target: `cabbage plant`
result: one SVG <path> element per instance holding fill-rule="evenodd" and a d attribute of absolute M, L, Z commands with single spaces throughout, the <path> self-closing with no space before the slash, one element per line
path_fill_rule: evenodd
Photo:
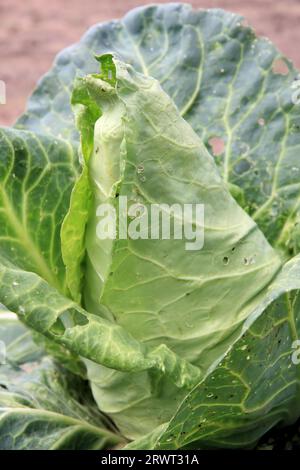
<path fill-rule="evenodd" d="M 241 17 L 221 10 L 194 11 L 189 5 L 169 4 L 139 8 L 127 14 L 124 19 L 93 26 L 79 43 L 59 54 L 52 69 L 39 83 L 28 104 L 27 110 L 13 127 L 0 130 L 0 276 L 0 339 L 4 349 L 0 371 L 0 449 L 151 449 L 252 448 L 272 427 L 293 424 L 300 415 L 299 331 L 300 247 L 299 217 L 300 163 L 300 99 L 298 73 L 267 39 L 257 38 Z M 136 218 L 140 236 L 128 238 L 118 236 L 102 239 L 98 235 L 99 205 L 106 204 L 117 210 L 123 197 L 137 206 L 204 204 L 204 242 L 200 249 L 187 249 L 184 238 L 154 239 L 143 236 L 143 213 Z M 200 222 L 191 211 L 189 221 L 195 231 Z M 122 227 L 120 216 L 116 219 L 116 232 L 120 235 Z M 218 153 L 214 147 L 216 141 L 224 145 Z"/>

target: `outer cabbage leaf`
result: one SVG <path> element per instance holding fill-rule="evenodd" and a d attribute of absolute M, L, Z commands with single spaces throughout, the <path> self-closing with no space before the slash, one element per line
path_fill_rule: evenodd
<path fill-rule="evenodd" d="M 66 293 L 65 274 L 65 268 L 62 260 L 60 242 L 60 232 L 61 224 L 69 205 L 70 195 L 75 180 L 77 176 L 77 157 L 71 146 L 65 141 L 37 134 L 30 131 L 21 131 L 13 129 L 0 129 L 0 253 L 21 268 L 38 274 L 51 284 L 62 292 Z"/>
<path fill-rule="evenodd" d="M 115 445 L 123 440 L 115 431 L 109 430 L 103 418 L 93 403 L 87 383 L 69 373 L 61 367 L 54 364 L 52 360 L 44 356 L 43 350 L 35 345 L 32 339 L 31 334 L 19 321 L 15 315 L 6 311 L 0 315 L 0 339 L 6 344 L 6 362 L 0 365 L 0 446 L 2 450 L 32 449 L 36 450 L 49 449 L 100 449 Z"/>
<path fill-rule="evenodd" d="M 2 305 L 0 308 L 0 340 L 3 346 L 2 366 L 8 363 L 12 363 L 17 366 L 25 363 L 26 362 L 34 362 L 40 360 L 44 353 L 43 349 L 34 342 L 32 337 L 32 333 L 18 320 L 16 315 L 11 312 Z"/>
<path fill-rule="evenodd" d="M 293 82 L 299 73 L 266 38 L 257 38 L 251 28 L 244 26 L 242 17 L 220 10 L 193 10 L 188 4 L 174 4 L 154 5 L 138 8 L 128 13 L 122 20 L 96 25 L 87 32 L 79 43 L 59 54 L 52 69 L 41 82 L 30 100 L 27 113 L 18 121 L 18 126 L 53 135 L 61 135 L 72 140 L 77 138 L 69 102 L 74 78 L 98 71 L 92 56 L 110 52 L 117 53 L 122 60 L 133 65 L 135 69 L 158 79 L 165 90 L 175 102 L 181 113 L 209 148 L 212 137 L 221 138 L 225 145 L 224 153 L 216 158 L 225 181 L 229 182 L 231 188 L 242 187 L 238 199 L 255 219 L 267 238 L 288 256 L 299 252 L 299 181 L 300 167 L 298 158 L 300 142 L 300 106 L 293 105 L 293 96 L 299 97 L 299 82 Z M 273 65 L 283 58 L 288 74 L 275 73 Z"/>
<path fill-rule="evenodd" d="M 296 343 L 300 336 L 299 297 L 300 258 L 297 257 L 286 264 L 282 271 L 269 290 L 268 297 L 269 305 L 261 316 L 257 310 L 246 321 L 239 339 L 220 361 L 211 367 L 206 378 L 194 388 L 182 403 L 172 420 L 145 437 L 128 445 L 128 449 L 136 449 L 221 448 L 253 448 L 261 436 L 277 424 L 282 426 L 294 423 L 300 413 L 300 367 L 293 360 Z"/>
<path fill-rule="evenodd" d="M 72 145 L 65 141 L 29 131 L 23 131 L 5 128 L 0 131 L 0 254 L 19 268 L 37 273 L 44 279 L 61 292 L 67 294 L 65 271 L 65 267 L 62 260 L 60 234 L 61 224 L 69 206 L 70 194 L 77 176 L 78 163 L 77 158 L 77 151 L 74 151 Z M 68 368 L 83 376 L 85 372 L 83 364 L 72 354 L 64 348 L 56 345 L 35 333 L 35 340 L 39 342 Z M 17 287 L 18 283 L 17 279 L 12 278 L 12 288 Z"/>

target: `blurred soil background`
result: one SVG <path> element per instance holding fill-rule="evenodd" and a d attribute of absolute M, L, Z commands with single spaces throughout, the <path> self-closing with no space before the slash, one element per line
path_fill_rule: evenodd
<path fill-rule="evenodd" d="M 26 101 L 35 86 L 37 81 L 49 68 L 56 54 L 63 48 L 77 41 L 88 28 L 95 23 L 122 17 L 130 9 L 140 5 L 152 3 L 167 3 L 167 1 L 154 2 L 131 0 L 5 0 L 0 0 L 0 79 L 6 83 L 7 93 L 7 105 L 0 105 L 0 125 L 11 125 L 26 106 Z M 243 15 L 254 28 L 258 35 L 269 37 L 286 56 L 294 62 L 296 66 L 300 69 L 300 0 L 191 0 L 189 3 L 198 8 L 223 8 Z"/>

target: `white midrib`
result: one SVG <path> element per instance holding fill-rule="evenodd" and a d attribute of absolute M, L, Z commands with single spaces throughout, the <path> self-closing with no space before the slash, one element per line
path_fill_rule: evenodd
<path fill-rule="evenodd" d="M 149 76 L 149 72 L 147 66 L 141 53 L 138 45 L 135 41 L 127 27 L 124 25 L 127 35 L 131 42 L 137 57 L 141 67 L 142 71 L 145 76 Z"/>
<path fill-rule="evenodd" d="M 2 186 L 0 186 L 0 192 L 2 196 L 3 205 L 5 210 L 6 217 L 7 217 L 11 226 L 15 232 L 21 244 L 23 245 L 24 249 L 30 253 L 30 257 L 34 263 L 36 269 L 36 273 L 38 274 L 50 284 L 58 289 L 58 281 L 49 267 L 41 254 L 32 240 L 26 228 L 22 225 L 17 217 L 9 199 L 6 192 Z"/>
<path fill-rule="evenodd" d="M 299 339 L 298 334 L 297 328 L 294 316 L 294 310 L 290 299 L 288 294 L 286 294 L 286 302 L 288 314 L 288 321 L 290 328 L 291 336 L 293 341 Z"/>

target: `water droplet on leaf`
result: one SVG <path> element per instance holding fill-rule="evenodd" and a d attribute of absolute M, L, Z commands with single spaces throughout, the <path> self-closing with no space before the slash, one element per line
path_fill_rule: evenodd
<path fill-rule="evenodd" d="M 19 306 L 18 311 L 19 314 L 24 315 L 25 313 L 25 308 L 23 306 Z"/>

